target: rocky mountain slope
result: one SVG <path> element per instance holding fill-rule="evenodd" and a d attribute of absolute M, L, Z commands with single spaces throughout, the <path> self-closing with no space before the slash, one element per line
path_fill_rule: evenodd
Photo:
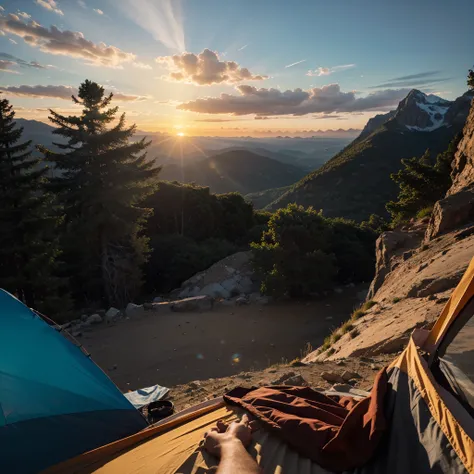
<path fill-rule="evenodd" d="M 165 180 L 189 183 L 194 182 L 200 185 L 209 187 L 212 193 L 223 193 L 235 191 L 245 194 L 261 191 L 266 189 L 283 187 L 297 182 L 306 172 L 300 168 L 245 150 L 234 150 L 229 152 L 216 155 L 198 162 L 193 162 L 183 166 L 177 165 L 167 165 L 163 168 L 160 178 Z"/>
<path fill-rule="evenodd" d="M 401 101 L 396 111 L 371 119 L 359 137 L 319 169 L 305 177 L 268 207 L 274 210 L 293 202 L 323 210 L 327 217 L 342 216 L 360 221 L 368 218 L 372 213 L 386 215 L 385 204 L 396 197 L 398 189 L 389 176 L 401 168 L 401 159 L 422 155 L 429 147 L 433 156 L 445 150 L 455 135 L 461 131 L 469 111 L 472 94 L 467 93 L 452 102 L 430 95 L 426 95 L 417 90 L 412 90 L 405 99 Z"/>
<path fill-rule="evenodd" d="M 379 354 L 401 350 L 415 327 L 431 327 L 474 255 L 474 102 L 463 132 L 463 136 L 455 156 L 452 173 L 453 183 L 445 198 L 437 202 L 430 218 L 390 232 L 383 233 L 378 239 L 376 248 L 377 256 L 376 275 L 369 290 L 368 299 L 371 303 L 366 305 L 351 322 L 351 330 L 344 333 L 340 329 L 337 337 L 333 337 L 329 345 L 310 354 L 305 360 L 309 362 Z"/>

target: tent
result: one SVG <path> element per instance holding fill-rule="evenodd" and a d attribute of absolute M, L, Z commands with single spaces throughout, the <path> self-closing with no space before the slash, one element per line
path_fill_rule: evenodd
<path fill-rule="evenodd" d="M 72 343 L 35 313 L 6 291 L 0 289 L 0 472 L 36 472 L 77 455 L 135 433 L 148 426 L 146 421 L 111 381 L 80 348 Z"/>
<path fill-rule="evenodd" d="M 387 473 L 435 473 L 474 474 L 473 368 L 474 361 L 472 348 L 474 331 L 474 259 L 431 331 L 416 330 L 405 349 L 387 369 L 388 387 L 383 407 L 388 425 L 374 455 L 367 463 L 350 471 L 358 474 Z M 220 418 L 229 421 L 240 417 L 243 412 L 241 408 L 227 405 L 219 398 L 188 409 L 142 431 L 77 456 L 47 469 L 47 473 L 92 473 L 111 474 L 121 473 L 200 474 L 216 464 L 216 460 L 198 447 L 204 435 Z M 280 438 L 265 430 L 259 430 L 254 435 L 249 451 L 261 467 L 264 473 L 319 474 L 328 472 L 284 443 Z"/>

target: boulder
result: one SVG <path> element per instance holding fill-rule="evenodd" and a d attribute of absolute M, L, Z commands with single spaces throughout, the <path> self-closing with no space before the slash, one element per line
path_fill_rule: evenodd
<path fill-rule="evenodd" d="M 238 294 L 240 290 L 239 285 L 239 283 L 236 278 L 230 278 L 221 282 L 221 286 L 226 290 L 232 295 Z"/>
<path fill-rule="evenodd" d="M 231 295 L 230 291 L 226 290 L 221 284 L 217 283 L 210 283 L 203 288 L 199 291 L 199 295 L 205 295 L 214 298 L 229 298 Z"/>
<path fill-rule="evenodd" d="M 344 381 L 348 382 L 353 379 L 358 379 L 362 377 L 357 373 L 347 370 L 345 370 L 342 374 L 341 376 Z"/>
<path fill-rule="evenodd" d="M 235 304 L 238 306 L 247 305 L 249 302 L 248 298 L 244 296 L 240 296 L 235 300 Z"/>
<path fill-rule="evenodd" d="M 159 297 L 155 297 L 153 300 L 153 303 L 160 303 L 165 301 L 162 297 L 158 296 Z"/>
<path fill-rule="evenodd" d="M 200 295 L 202 296 L 197 296 L 175 301 L 169 304 L 171 311 L 178 312 L 183 312 L 206 311 L 211 310 L 213 306 L 213 300 L 210 296 L 204 295 Z"/>
<path fill-rule="evenodd" d="M 284 382 L 287 380 L 297 376 L 298 375 L 294 372 L 288 372 L 283 374 L 279 377 L 270 382 L 272 386 L 273 385 L 284 385 Z"/>
<path fill-rule="evenodd" d="M 428 242 L 441 235 L 469 223 L 474 221 L 474 184 L 468 188 L 446 197 L 435 204 L 432 214 L 425 236 L 425 241 Z"/>
<path fill-rule="evenodd" d="M 87 318 L 86 323 L 89 325 L 94 324 L 98 324 L 102 323 L 103 319 L 102 318 L 99 314 L 92 314 Z"/>
<path fill-rule="evenodd" d="M 125 311 L 126 316 L 129 318 L 140 316 L 144 314 L 145 310 L 143 305 L 138 305 L 133 303 L 129 303 L 126 308 Z"/>
<path fill-rule="evenodd" d="M 105 319 L 108 323 L 111 322 L 116 321 L 114 320 L 119 319 L 122 315 L 121 311 L 116 308 L 112 307 L 105 313 Z"/>
<path fill-rule="evenodd" d="M 253 291 L 254 287 L 253 281 L 247 276 L 245 276 L 240 280 L 239 284 L 239 287 L 240 293 L 247 294 L 251 293 Z"/>
<path fill-rule="evenodd" d="M 462 277 L 464 270 L 455 274 L 440 278 L 429 278 L 423 279 L 419 281 L 412 286 L 407 294 L 407 297 L 414 297 L 421 298 L 440 293 L 455 287 L 459 282 Z"/>
<path fill-rule="evenodd" d="M 319 375 L 326 381 L 332 383 L 345 383 L 345 381 L 342 377 L 342 376 L 334 372 L 325 371 L 327 372 L 323 372 Z"/>
<path fill-rule="evenodd" d="M 295 375 L 295 376 L 288 378 L 284 380 L 283 385 L 296 386 L 308 386 L 308 382 L 300 375 Z"/>

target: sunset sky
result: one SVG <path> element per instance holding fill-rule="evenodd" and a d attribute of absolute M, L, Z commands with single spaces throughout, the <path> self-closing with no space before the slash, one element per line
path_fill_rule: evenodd
<path fill-rule="evenodd" d="M 48 107 L 71 114 L 77 111 L 69 97 L 85 78 L 96 81 L 116 95 L 117 104 L 141 130 L 190 135 L 256 135 L 285 132 L 296 135 L 305 130 L 361 128 L 375 114 L 393 109 L 412 87 L 453 100 L 465 91 L 467 70 L 474 65 L 473 0 L 399 0 L 395 2 L 363 0 L 8 0 L 0 3 L 0 88 L 16 108 L 18 117 L 47 121 Z"/>

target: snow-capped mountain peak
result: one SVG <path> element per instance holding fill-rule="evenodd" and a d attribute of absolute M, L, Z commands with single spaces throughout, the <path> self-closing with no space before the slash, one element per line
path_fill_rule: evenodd
<path fill-rule="evenodd" d="M 399 125 L 405 126 L 408 130 L 413 131 L 430 132 L 446 125 L 445 120 L 446 114 L 452 103 L 433 94 L 428 95 L 418 90 L 413 89 L 404 100 L 400 102 L 395 115 L 395 119 Z"/>

